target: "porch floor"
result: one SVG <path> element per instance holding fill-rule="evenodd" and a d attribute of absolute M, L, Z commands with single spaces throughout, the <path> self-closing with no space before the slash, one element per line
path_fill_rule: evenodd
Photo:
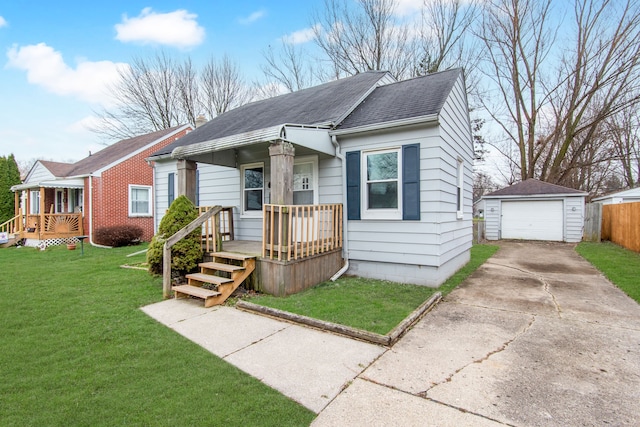
<path fill-rule="evenodd" d="M 231 241 L 224 241 L 222 245 L 223 251 L 227 252 L 231 252 L 254 256 L 257 258 L 261 257 L 262 253 L 262 241 L 238 240 L 233 240 Z"/>

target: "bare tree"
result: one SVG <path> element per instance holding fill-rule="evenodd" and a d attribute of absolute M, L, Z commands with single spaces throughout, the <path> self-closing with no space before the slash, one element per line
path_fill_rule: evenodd
<path fill-rule="evenodd" d="M 494 181 L 491 175 L 485 172 L 481 171 L 477 171 L 474 173 L 473 188 L 473 203 L 477 202 L 481 197 L 498 189 L 497 185 Z"/>
<path fill-rule="evenodd" d="M 293 44 L 282 41 L 279 51 L 277 53 L 273 47 L 269 46 L 267 50 L 262 53 L 266 63 L 260 67 L 268 81 L 276 82 L 284 87 L 288 92 L 292 92 L 309 87 L 321 81 L 317 78 L 318 74 L 314 72 L 312 63 L 308 54 L 300 47 Z"/>
<path fill-rule="evenodd" d="M 325 0 L 323 10 L 313 14 L 315 42 L 329 60 L 329 68 L 339 75 L 351 75 L 362 72 L 374 70 L 388 71 L 396 78 L 408 77 L 411 73 L 415 55 L 408 26 L 394 15 L 397 4 L 395 0 L 357 0 L 353 3 L 342 0 Z"/>
<path fill-rule="evenodd" d="M 606 135 L 612 141 L 622 180 L 625 187 L 635 187 L 640 186 L 640 116 L 636 108 L 629 108 L 609 118 L 606 123 L 607 129 Z"/>
<path fill-rule="evenodd" d="M 200 81 L 202 89 L 203 107 L 208 117 L 212 118 L 229 110 L 242 105 L 250 101 L 254 94 L 245 81 L 240 69 L 239 65 L 225 54 L 219 62 L 212 58 L 205 65 L 201 75 Z"/>
<path fill-rule="evenodd" d="M 498 97 L 492 99 L 484 98 L 484 106 L 505 134 L 508 142 L 517 148 L 516 162 L 522 179 L 536 177 L 551 182 L 587 189 L 592 186 L 587 178 L 595 174 L 579 170 L 585 168 L 595 168 L 610 161 L 615 154 L 610 148 L 610 141 L 600 134 L 606 130 L 604 124 L 608 118 L 638 103 L 640 92 L 640 15 L 637 1 L 574 0 L 572 26 L 562 25 L 568 36 L 564 39 L 558 38 L 557 24 L 551 24 L 552 1 L 516 0 L 490 0 L 485 4 L 481 29 L 478 33 L 486 47 L 485 75 L 489 78 Z"/>

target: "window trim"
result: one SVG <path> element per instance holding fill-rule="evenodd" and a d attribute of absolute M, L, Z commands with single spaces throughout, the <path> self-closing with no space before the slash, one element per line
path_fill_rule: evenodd
<path fill-rule="evenodd" d="M 132 184 L 128 184 L 128 217 L 152 217 L 153 211 L 152 212 L 153 200 L 153 195 L 152 186 L 144 185 Z M 136 213 L 132 212 L 133 202 L 133 197 L 132 197 L 134 188 L 136 190 L 146 190 L 149 196 L 148 205 L 148 211 L 144 213 Z"/>
<path fill-rule="evenodd" d="M 37 191 L 31 191 L 29 192 L 30 196 L 29 205 L 30 203 L 30 208 L 29 210 L 31 215 L 39 215 L 40 213 L 40 192 L 39 190 Z"/>
<path fill-rule="evenodd" d="M 373 150 L 362 151 L 360 158 L 361 165 L 360 184 L 362 189 L 361 202 L 361 220 L 371 219 L 390 220 L 403 220 L 403 201 L 402 188 L 403 184 L 402 167 L 403 163 L 402 154 L 402 146 L 395 146 L 386 148 Z M 367 166 L 367 159 L 369 155 L 378 154 L 390 153 L 394 151 L 397 155 L 397 208 L 393 209 L 369 209 L 368 205 L 369 191 L 368 193 Z"/>
<path fill-rule="evenodd" d="M 244 164 L 240 166 L 241 192 L 240 198 L 241 212 L 241 217 L 250 217 L 254 218 L 263 216 L 263 209 L 257 210 L 253 210 L 247 211 L 245 208 L 245 170 L 258 167 L 261 167 L 263 172 L 263 185 L 261 189 L 262 191 L 262 205 L 264 208 L 265 200 L 265 188 L 266 174 L 264 162 L 256 162 Z M 255 190 L 258 188 L 253 188 L 250 190 Z"/>
<path fill-rule="evenodd" d="M 456 218 L 460 220 L 464 218 L 464 163 L 462 159 L 458 157 L 457 161 L 456 178 Z"/>

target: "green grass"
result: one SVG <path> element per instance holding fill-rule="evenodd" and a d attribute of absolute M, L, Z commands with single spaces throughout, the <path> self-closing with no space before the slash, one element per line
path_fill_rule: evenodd
<path fill-rule="evenodd" d="M 260 426 L 307 425 L 315 418 L 313 413 L 148 317 L 138 308 L 161 300 L 161 281 L 143 271 L 119 268 L 120 264 L 142 262 L 145 255 L 127 258 L 126 254 L 138 251 L 140 247 L 100 249 L 85 245 L 83 257 L 79 250 L 69 251 L 63 245 L 41 252 L 31 248 L 0 249 L 0 343 L 0 373 L 0 425 L 5 426 L 176 426 L 199 425 Z"/>
<path fill-rule="evenodd" d="M 612 243 L 600 243 L 582 242 L 576 246 L 576 251 L 599 270 L 612 282 L 638 303 L 640 303 L 640 254 L 631 251 Z"/>
<path fill-rule="evenodd" d="M 496 245 L 473 245 L 470 262 L 456 273 L 437 289 L 426 287 L 353 277 L 343 277 L 334 282 L 325 282 L 304 292 L 283 298 L 272 297 L 267 295 L 259 295 L 251 298 L 250 302 L 257 304 L 381 334 L 387 334 L 406 317 L 438 290 L 444 295 L 449 293 L 499 249 Z"/>

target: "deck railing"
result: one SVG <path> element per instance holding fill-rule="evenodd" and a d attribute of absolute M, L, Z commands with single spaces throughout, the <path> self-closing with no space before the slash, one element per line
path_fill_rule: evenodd
<path fill-rule="evenodd" d="M 234 240 L 233 207 L 231 206 L 221 207 L 219 212 L 212 216 L 208 217 L 202 225 L 202 231 L 203 249 L 207 252 L 212 252 L 221 250 L 222 245 L 222 241 L 227 241 Z M 211 210 L 214 206 L 201 206 L 197 208 L 200 216 Z"/>
<path fill-rule="evenodd" d="M 295 260 L 315 255 L 342 247 L 343 237 L 342 223 L 343 217 L 342 204 L 304 205 L 281 205 L 265 204 L 263 208 L 263 238 L 262 257 L 285 261 Z"/>
<path fill-rule="evenodd" d="M 24 215 L 20 214 L 8 221 L 0 225 L 0 232 L 6 232 L 14 234 L 19 234 L 20 238 L 34 238 L 38 239 L 70 237 L 78 236 L 83 234 L 83 222 L 81 213 L 70 213 L 56 214 L 51 213 L 47 214 L 32 214 Z"/>

